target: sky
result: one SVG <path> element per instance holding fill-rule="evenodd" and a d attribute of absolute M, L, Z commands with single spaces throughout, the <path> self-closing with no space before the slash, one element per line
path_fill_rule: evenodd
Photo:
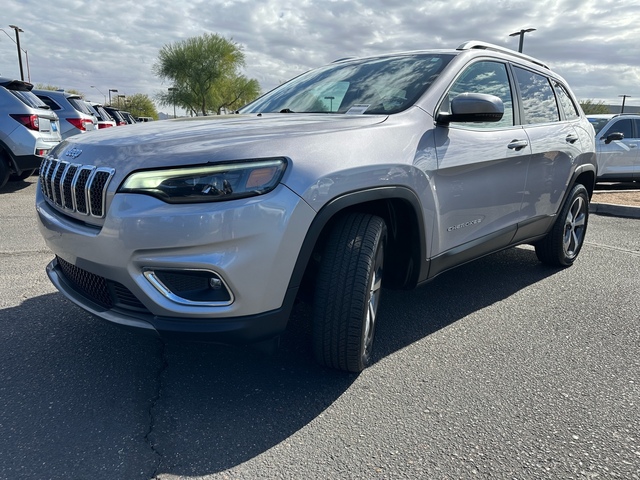
<path fill-rule="evenodd" d="M 154 75 L 153 67 L 163 46 L 207 33 L 216 33 L 242 46 L 246 62 L 242 74 L 258 80 L 264 93 L 294 76 L 339 58 L 400 51 L 439 48 L 455 48 L 467 40 L 479 40 L 518 50 L 519 36 L 508 36 L 523 29 L 536 28 L 524 36 L 524 52 L 541 60 L 566 79 L 578 98 L 620 105 L 624 94 L 626 105 L 640 106 L 640 0 L 480 0 L 476 1 L 444 0 L 93 0 L 3 0 L 0 12 L 0 77 L 20 78 L 14 24 L 23 30 L 18 39 L 29 60 L 23 58 L 24 80 L 80 91 L 91 101 L 102 102 L 115 95 L 148 94 L 152 99 L 172 85 Z M 169 112 L 173 107 L 157 105 L 159 111 Z"/>

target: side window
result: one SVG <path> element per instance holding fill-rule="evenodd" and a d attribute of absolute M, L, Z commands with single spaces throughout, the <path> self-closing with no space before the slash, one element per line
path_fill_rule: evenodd
<path fill-rule="evenodd" d="M 456 96 L 463 93 L 480 93 L 493 95 L 499 97 L 502 101 L 504 105 L 504 115 L 500 122 L 493 122 L 473 123 L 473 128 L 491 128 L 513 126 L 514 122 L 512 94 L 507 73 L 506 65 L 502 63 L 489 61 L 482 61 L 473 64 L 466 69 L 458 78 L 451 87 L 449 91 L 448 95 L 440 110 L 451 111 L 451 100 Z"/>
<path fill-rule="evenodd" d="M 620 119 L 608 128 L 601 137 L 605 137 L 612 133 L 622 133 L 625 139 L 633 138 L 633 127 L 631 119 Z"/>
<path fill-rule="evenodd" d="M 523 124 L 533 124 L 553 122 L 559 121 L 559 114 L 554 93 L 547 77 L 518 67 L 514 67 L 521 94 L 524 113 Z"/>
<path fill-rule="evenodd" d="M 635 137 L 633 138 L 640 138 L 640 119 L 634 119 L 633 122 L 635 126 Z"/>
<path fill-rule="evenodd" d="M 565 119 L 569 120 L 573 120 L 579 118 L 579 114 L 577 109 L 568 92 L 564 86 L 560 83 L 554 82 L 554 85 L 558 100 L 559 105 L 564 113 Z"/>

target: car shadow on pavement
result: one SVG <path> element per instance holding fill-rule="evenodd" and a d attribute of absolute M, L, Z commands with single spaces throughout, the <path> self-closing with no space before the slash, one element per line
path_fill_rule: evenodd
<path fill-rule="evenodd" d="M 18 180 L 12 181 L 7 182 L 5 186 L 0 189 L 0 195 L 4 194 L 8 194 L 12 193 L 29 188 L 32 182 L 30 180 L 24 181 L 26 180 Z"/>
<path fill-rule="evenodd" d="M 231 469 L 286 441 L 320 415 L 348 389 L 359 376 L 324 369 L 315 364 L 310 347 L 310 308 L 299 304 L 279 350 L 270 357 L 253 349 L 190 343 L 165 343 L 154 337 L 134 334 L 93 318 L 55 293 L 25 300 L 21 305 L 2 310 L 0 317 L 0 427 L 0 478 L 39 478 L 148 479 L 161 474 L 184 476 L 203 476 Z M 553 274 L 556 270 L 539 265 L 532 250 L 517 248 L 484 258 L 444 274 L 425 287 L 409 292 L 385 291 L 380 311 L 376 351 L 376 362 L 438 330 Z"/>

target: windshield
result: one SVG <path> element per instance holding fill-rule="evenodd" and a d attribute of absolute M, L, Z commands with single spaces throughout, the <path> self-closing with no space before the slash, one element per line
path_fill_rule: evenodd
<path fill-rule="evenodd" d="M 611 117 L 604 118 L 600 118 L 588 117 L 589 122 L 592 124 L 597 135 L 600 132 L 604 126 L 610 121 Z"/>
<path fill-rule="evenodd" d="M 412 53 L 388 57 L 381 57 L 339 62 L 305 73 L 280 86 L 241 109 L 239 113 L 332 113 L 355 114 L 391 114 L 404 110 L 413 104 L 433 82 L 453 57 L 453 55 L 439 54 Z"/>

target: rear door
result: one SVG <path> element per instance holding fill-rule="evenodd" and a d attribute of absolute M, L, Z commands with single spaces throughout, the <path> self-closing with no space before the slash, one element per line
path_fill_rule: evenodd
<path fill-rule="evenodd" d="M 521 103 L 521 116 L 532 150 L 531 162 L 528 170 L 523 208 L 526 218 L 531 220 L 555 215 L 559 209 L 573 169 L 573 164 L 582 151 L 580 137 L 573 124 L 581 118 L 574 107 L 573 118 L 567 118 L 559 112 L 560 101 L 556 97 L 555 87 L 561 95 L 564 88 L 548 77 L 541 74 L 515 65 L 513 68 L 520 93 Z"/>

